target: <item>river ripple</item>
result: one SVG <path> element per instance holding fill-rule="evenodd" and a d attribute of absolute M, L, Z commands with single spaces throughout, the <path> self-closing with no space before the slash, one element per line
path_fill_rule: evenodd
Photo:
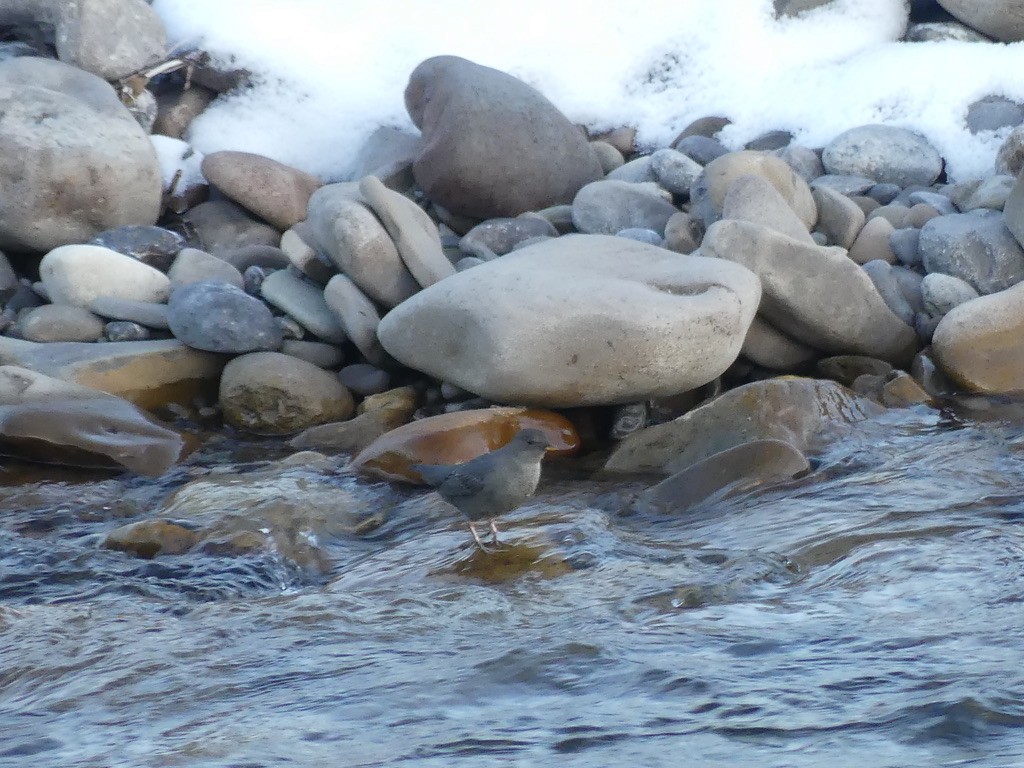
<path fill-rule="evenodd" d="M 474 551 L 466 528 L 432 496 L 365 484 L 341 465 L 333 482 L 386 510 L 387 522 L 372 533 L 319 540 L 330 566 L 323 572 L 276 553 L 228 557 L 197 553 L 148 561 L 97 548 L 100 537 L 115 526 L 151 515 L 175 488 L 217 466 L 256 470 L 284 451 L 282 446 L 211 443 L 162 480 L 7 467 L 0 478 L 0 766 L 57 766 L 498 765 L 610 765 L 851 766 L 1014 765 L 1024 757 L 1024 492 L 1024 432 L 1016 419 L 961 420 L 945 415 L 892 412 L 839 441 L 820 458 L 813 475 L 790 485 L 717 502 L 679 516 L 621 515 L 640 481 L 592 482 L 552 471 L 537 499 L 507 520 L 505 539 L 518 545 L 499 561 Z"/>

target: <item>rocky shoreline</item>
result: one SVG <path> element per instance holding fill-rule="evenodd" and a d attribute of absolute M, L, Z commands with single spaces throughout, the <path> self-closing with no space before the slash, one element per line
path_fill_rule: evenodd
<path fill-rule="evenodd" d="M 685 487 L 701 487 L 698 496 L 802 473 L 823 434 L 895 407 L 936 407 L 957 394 L 1012 395 L 1024 391 L 1024 181 L 1024 107 L 994 95 L 978 102 L 966 119 L 981 131 L 1014 125 L 988 178 L 949 182 L 940 154 L 915 132 L 887 125 L 855 126 L 819 149 L 800 146 L 779 130 L 732 151 L 715 138 L 729 120 L 712 116 L 694 122 L 667 147 L 636 147 L 629 127 L 594 137 L 572 123 L 540 93 L 507 74 L 453 56 L 431 58 L 412 71 L 404 100 L 419 134 L 381 127 L 359 155 L 355 179 L 330 183 L 265 157 L 227 150 L 198 158 L 185 141 L 188 123 L 217 95 L 199 57 L 169 61 L 159 20 L 141 0 L 82 5 L 43 4 L 35 22 L 67 31 L 52 48 L 32 37 L 0 43 L 0 48 L 0 259 L 0 449 L 8 455 L 70 466 L 119 466 L 158 477 L 180 459 L 183 438 L 145 412 L 221 418 L 231 428 L 259 435 L 290 436 L 294 448 L 351 454 L 360 471 L 394 480 L 419 481 L 410 464 L 459 462 L 501 444 L 522 426 L 542 427 L 562 455 L 610 448 L 606 471 L 683 475 L 652 490 L 646 503 L 685 507 Z M 950 21 L 908 28 L 907 40 L 963 36 L 967 27 Z M 98 56 L 109 34 L 133 43 L 121 58 Z M 808 3 L 776 3 L 778 12 L 803 12 Z M 102 14 L 132 22 L 105 26 Z"/>

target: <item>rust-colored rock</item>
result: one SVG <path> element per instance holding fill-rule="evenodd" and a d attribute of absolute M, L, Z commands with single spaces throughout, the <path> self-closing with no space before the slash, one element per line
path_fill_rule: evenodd
<path fill-rule="evenodd" d="M 109 533 L 102 544 L 104 548 L 128 552 L 140 558 L 153 559 L 157 554 L 170 555 L 185 553 L 197 544 L 200 538 L 199 533 L 164 519 L 138 521 L 118 528 Z"/>
<path fill-rule="evenodd" d="M 496 407 L 440 415 L 409 423 L 385 434 L 364 449 L 353 461 L 353 467 L 360 471 L 390 480 L 420 482 L 419 476 L 410 466 L 419 463 L 444 464 L 461 463 L 505 445 L 520 429 L 535 428 L 543 430 L 551 443 L 550 455 L 571 455 L 579 449 L 579 438 L 571 422 L 559 414 L 546 410 L 508 407 Z"/>

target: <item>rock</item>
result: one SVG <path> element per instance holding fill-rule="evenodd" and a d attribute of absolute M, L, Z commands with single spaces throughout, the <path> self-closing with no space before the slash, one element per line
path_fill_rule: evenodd
<path fill-rule="evenodd" d="M 950 40 L 960 42 L 992 42 L 989 38 L 966 26 L 954 21 L 939 22 L 910 24 L 903 39 L 908 42 L 940 42 Z"/>
<path fill-rule="evenodd" d="M 282 343 L 282 333 L 266 305 L 234 286 L 219 282 L 205 281 L 184 286 L 174 292 L 168 304 L 168 324 L 174 336 L 191 347 L 202 350 L 238 354 L 256 351 L 277 349 Z"/>
<path fill-rule="evenodd" d="M 386 358 L 377 336 L 380 317 L 375 306 L 359 289 L 354 282 L 344 275 L 336 275 L 328 283 L 323 292 L 323 299 L 348 336 L 367 360 L 376 365 L 382 364 Z"/>
<path fill-rule="evenodd" d="M 804 146 L 795 143 L 781 149 L 776 150 L 771 153 L 784 161 L 805 181 L 809 184 L 816 179 L 824 175 L 825 171 L 820 159 L 819 152 Z"/>
<path fill-rule="evenodd" d="M 387 391 L 390 385 L 390 374 L 372 365 L 361 363 L 357 363 L 342 368 L 338 373 L 339 380 L 351 391 L 360 396 L 366 396 Z"/>
<path fill-rule="evenodd" d="M 656 181 L 664 188 L 674 195 L 688 195 L 691 186 L 696 181 L 703 169 L 700 164 L 683 153 L 671 148 L 656 150 L 650 157 L 650 167 Z"/>
<path fill-rule="evenodd" d="M 915 266 L 921 263 L 921 257 L 919 249 L 920 229 L 907 227 L 893 230 L 889 236 L 889 247 L 899 262 L 909 267 Z"/>
<path fill-rule="evenodd" d="M 600 180 L 586 185 L 577 194 L 572 205 L 572 219 L 577 231 L 589 234 L 614 234 L 620 230 L 632 227 L 643 227 L 663 234 L 667 220 L 679 210 L 665 196 L 657 185 L 611 180 Z"/>
<path fill-rule="evenodd" d="M 703 226 L 691 217 L 689 213 L 680 211 L 672 215 L 665 226 L 664 241 L 664 247 L 681 254 L 690 254 L 698 249 L 703 233 Z"/>
<path fill-rule="evenodd" d="M 762 318 L 756 316 L 746 336 L 741 351 L 746 358 L 764 368 L 776 371 L 791 371 L 799 369 L 818 357 L 819 353 L 814 349 L 792 339 Z"/>
<path fill-rule="evenodd" d="M 386 315 L 377 330 L 383 347 L 400 362 L 494 401 L 565 406 L 634 402 L 651 396 L 675 394 L 705 384 L 726 369 L 736 358 L 759 299 L 759 286 L 749 271 L 698 257 L 683 257 L 670 251 L 625 239 L 596 235 L 571 235 L 531 246 L 457 275 L 418 294 Z"/>
<path fill-rule="evenodd" d="M 336 272 L 335 266 L 319 255 L 315 248 L 299 233 L 307 224 L 304 220 L 282 234 L 280 249 L 286 254 L 292 267 L 320 286 L 325 285 Z M 315 242 L 311 232 L 307 232 L 308 237 Z"/>
<path fill-rule="evenodd" d="M 672 143 L 673 147 L 682 140 L 688 137 L 697 135 L 712 138 L 719 134 L 724 128 L 732 124 L 731 120 L 725 117 L 717 116 L 705 116 L 694 120 L 684 128 Z"/>
<path fill-rule="evenodd" d="M 807 227 L 772 185 L 762 177 L 753 175 L 740 176 L 731 184 L 722 204 L 722 218 L 749 222 L 765 226 L 789 237 L 808 243 L 813 242 Z"/>
<path fill-rule="evenodd" d="M 152 338 L 152 331 L 148 328 L 138 323 L 126 321 L 112 321 L 107 323 L 103 327 L 103 337 L 109 341 L 115 342 L 142 341 Z"/>
<path fill-rule="evenodd" d="M 931 316 L 937 318 L 945 315 L 956 307 L 979 296 L 978 292 L 967 282 L 958 278 L 939 273 L 932 273 L 925 276 L 921 284 L 922 299 L 924 310 Z"/>
<path fill-rule="evenodd" d="M 787 377 L 754 382 L 734 389 L 670 422 L 650 427 L 626 438 L 609 457 L 604 469 L 615 472 L 657 472 L 669 474 L 678 472 L 717 453 L 755 440 L 774 439 L 785 441 L 803 453 L 813 453 L 823 447 L 836 430 L 878 415 L 883 411 L 882 407 L 830 381 Z"/>
<path fill-rule="evenodd" d="M 255 245 L 276 247 L 280 241 L 280 234 L 277 229 L 252 217 L 244 208 L 229 200 L 219 199 L 202 203 L 189 209 L 182 217 L 186 223 L 196 234 L 201 249 L 219 257 L 226 258 L 228 252 L 244 247 Z"/>
<path fill-rule="evenodd" d="M 545 236 L 556 237 L 559 233 L 548 220 L 540 216 L 531 215 L 512 218 L 501 218 L 491 219 L 476 226 L 464 235 L 459 242 L 459 248 L 466 253 L 478 256 L 485 261 L 494 256 L 502 256 L 512 251 L 518 243 L 531 238 Z"/>
<path fill-rule="evenodd" d="M 888 183 L 882 184 L 873 184 L 864 194 L 881 205 L 887 205 L 893 202 L 899 196 L 902 191 L 899 185 Z"/>
<path fill-rule="evenodd" d="M 152 476 L 160 476 L 177 461 L 184 444 L 178 433 L 159 425 L 139 409 L 127 401 L 84 386 L 59 380 L 21 367 L 2 365 L 0 369 L 0 452 L 26 460 L 69 466 L 125 469 Z"/>
<path fill-rule="evenodd" d="M 164 57 L 167 45 L 166 35 L 161 19 L 144 0 L 87 0 L 69 3 L 64 0 L 15 0 L 0 7 L 0 25 L 30 23 L 46 29 L 54 43 L 60 61 L 106 80 L 118 79 Z"/>
<path fill-rule="evenodd" d="M 287 255 L 280 248 L 269 245 L 253 244 L 219 251 L 219 257 L 243 274 L 243 280 L 246 271 L 254 265 L 266 270 L 287 269 L 291 263 Z"/>
<path fill-rule="evenodd" d="M 1000 146 L 997 152 L 994 166 L 996 174 L 1009 175 L 1017 178 L 1024 166 L 1024 125 L 1012 130 Z"/>
<path fill-rule="evenodd" d="M 1002 221 L 1019 245 L 1024 245 L 1024 183 L 1019 177 L 1015 182 L 1005 202 Z M 1024 172 L 1020 175 L 1024 179 Z"/>
<path fill-rule="evenodd" d="M 391 431 L 369 445 L 353 459 L 351 466 L 359 472 L 394 481 L 421 482 L 419 474 L 410 465 L 421 463 L 452 464 L 462 463 L 504 445 L 520 430 L 530 428 L 540 429 L 546 434 L 551 445 L 547 455 L 573 455 L 580 446 L 579 438 L 571 422 L 561 415 L 548 411 L 520 408 L 497 407 L 444 414 L 414 421 Z"/>
<path fill-rule="evenodd" d="M 607 175 L 606 179 L 634 183 L 657 183 L 657 179 L 651 167 L 651 156 L 643 156 L 627 162 Z"/>
<path fill-rule="evenodd" d="M 639 242 L 657 246 L 664 246 L 664 240 L 658 233 L 651 229 L 639 228 L 634 227 L 621 230 L 615 233 L 616 236 L 633 240 Z"/>
<path fill-rule="evenodd" d="M 933 397 L 920 386 L 911 375 L 903 371 L 895 371 L 886 378 L 881 389 L 879 402 L 890 408 L 903 408 L 918 405 L 934 405 Z"/>
<path fill-rule="evenodd" d="M 909 208 L 898 203 L 890 203 L 892 204 L 882 205 L 875 209 L 867 216 L 867 220 L 870 221 L 876 218 L 884 218 L 896 229 L 911 227 L 908 222 L 910 210 Z"/>
<path fill-rule="evenodd" d="M 817 227 L 826 234 L 830 243 L 849 250 L 865 225 L 866 217 L 862 209 L 848 197 L 826 186 L 818 186 L 811 191 L 819 212 Z"/>
<path fill-rule="evenodd" d="M 938 0 L 939 4 L 959 21 L 991 38 L 1004 42 L 1014 42 L 1024 40 L 1024 14 L 1019 0 L 993 0 L 983 3 L 978 3 L 971 0 Z"/>
<path fill-rule="evenodd" d="M 698 135 L 684 137 L 673 144 L 672 148 L 689 157 L 702 166 L 706 165 L 718 157 L 727 154 L 729 150 L 720 142 L 714 138 Z"/>
<path fill-rule="evenodd" d="M 185 239 L 179 234 L 156 226 L 134 225 L 127 225 L 101 232 L 90 240 L 88 244 L 102 246 L 135 259 L 162 272 L 166 272 L 175 258 L 186 244 Z"/>
<path fill-rule="evenodd" d="M 942 171 L 943 163 L 941 156 L 923 137 L 909 130 L 887 125 L 864 125 L 843 132 L 829 143 L 823 151 L 822 160 L 828 173 L 864 176 L 881 183 L 892 183 L 905 187 L 916 184 L 927 186 L 936 181 Z"/>
<path fill-rule="evenodd" d="M 879 259 L 870 261 L 863 265 L 863 270 L 873 284 L 878 293 L 892 313 L 909 326 L 914 326 L 915 308 L 911 304 L 904 292 L 893 266 L 887 262 Z"/>
<path fill-rule="evenodd" d="M 198 533 L 171 521 L 170 520 L 145 520 L 121 526 L 108 533 L 101 545 L 105 549 L 127 552 L 143 559 L 151 559 L 159 555 L 177 555 L 186 553 L 197 545 L 201 539 Z"/>
<path fill-rule="evenodd" d="M 347 336 L 335 313 L 329 308 L 324 296 L 324 291 L 320 287 L 297 276 L 287 270 L 278 270 L 267 276 L 263 281 L 260 288 L 261 294 L 269 303 L 296 320 L 307 330 L 322 340 L 332 344 L 342 344 L 347 340 Z"/>
<path fill-rule="evenodd" d="M 140 302 L 115 298 L 107 296 L 99 296 L 90 303 L 89 308 L 92 312 L 102 317 L 109 318 L 137 323 L 150 328 L 161 329 L 168 329 L 167 312 L 167 305 L 150 302 Z"/>
<path fill-rule="evenodd" d="M 961 211 L 966 213 L 979 208 L 986 208 L 994 210 L 1004 210 L 1006 202 L 1014 187 L 1016 179 L 1009 175 L 998 175 L 967 185 L 962 185 L 960 194 L 954 196 L 953 201 Z"/>
<path fill-rule="evenodd" d="M 357 180 L 370 175 L 377 177 L 389 188 L 399 191 L 408 189 L 414 186 L 415 182 L 412 171 L 412 165 L 422 148 L 422 138 L 420 134 L 390 126 L 381 126 L 374 130 L 357 153 L 352 163 L 352 170 L 348 177 Z"/>
<path fill-rule="evenodd" d="M 1024 392 L 1024 282 L 1007 289 L 961 304 L 946 314 L 935 329 L 932 346 L 935 359 L 944 373 L 958 385 L 971 391 L 992 394 Z"/>
<path fill-rule="evenodd" d="M 954 214 L 959 212 L 948 195 L 926 190 L 917 190 L 910 192 L 907 196 L 908 202 L 912 205 L 911 212 L 912 219 L 915 216 L 914 211 L 919 204 L 930 206 L 936 213 L 936 215 L 945 215 Z M 929 211 L 929 218 L 933 217 Z"/>
<path fill-rule="evenodd" d="M 19 319 L 18 325 L 23 339 L 36 342 L 94 342 L 103 336 L 103 322 L 95 315 L 86 309 L 76 306 L 50 304 L 32 309 Z"/>
<path fill-rule="evenodd" d="M 366 396 L 357 408 L 357 413 L 362 414 L 374 411 L 396 409 L 407 411 L 412 415 L 419 403 L 420 397 L 415 387 L 409 386 L 395 388 L 381 393 Z"/>
<path fill-rule="evenodd" d="M 193 81 L 189 89 L 182 91 L 172 91 L 160 94 L 157 98 L 158 112 L 151 133 L 181 140 L 192 121 L 219 95 L 214 91 Z"/>
<path fill-rule="evenodd" d="M 0 103 L 5 105 L 0 128 L 0 188 L 6 191 L 0 199 L 0 246 L 22 250 L 45 251 L 64 245 L 81 242 L 106 229 L 129 224 L 154 224 L 160 211 L 162 182 L 159 163 L 149 138 L 120 101 L 112 87 L 98 77 L 53 60 L 28 57 L 0 60 Z"/>
<path fill-rule="evenodd" d="M 894 361 L 909 360 L 916 350 L 917 342 L 913 330 L 892 313 L 874 287 L 869 277 L 839 249 L 806 244 L 761 226 L 739 221 L 723 220 L 709 228 L 701 247 L 701 253 L 734 261 L 747 267 L 760 277 L 764 289 L 759 313 L 788 336 L 825 352 L 866 354 Z"/>
<path fill-rule="evenodd" d="M 897 260 L 896 255 L 891 248 L 890 239 L 895 230 L 891 223 L 882 216 L 868 220 L 858 234 L 848 253 L 849 257 L 856 263 L 862 265 L 875 260 L 880 260 L 893 265 Z"/>
<path fill-rule="evenodd" d="M 454 267 L 444 254 L 437 226 L 423 210 L 408 198 L 387 188 L 376 177 L 368 176 L 359 182 L 360 193 L 380 220 L 395 243 L 400 257 L 420 285 L 424 288 L 455 273 Z"/>
<path fill-rule="evenodd" d="M 0 364 L 21 366 L 69 382 L 96 389 L 128 400 L 141 408 L 157 408 L 173 402 L 187 404 L 218 379 L 224 364 L 224 357 L 192 349 L 175 340 L 113 343 L 56 343 L 40 344 L 0 337 Z"/>
<path fill-rule="evenodd" d="M 604 141 L 591 141 L 590 146 L 598 160 L 604 173 L 606 174 L 622 166 L 625 162 L 623 155 L 619 150 L 610 144 Z"/>
<path fill-rule="evenodd" d="M 979 210 L 971 213 L 943 216 L 930 220 L 921 230 L 919 248 L 926 272 L 938 272 L 960 278 L 968 282 L 981 294 L 991 294 L 1005 289 L 1024 279 L 1024 251 L 1006 226 L 1012 218 L 993 211 Z"/>
<path fill-rule="evenodd" d="M 94 299 L 103 296 L 146 302 L 164 302 L 167 298 L 170 284 L 166 275 L 130 257 L 100 246 L 82 245 L 67 245 L 50 250 L 39 264 L 40 276 L 53 303 L 88 307 Z"/>
<path fill-rule="evenodd" d="M 342 272 L 374 300 L 389 308 L 397 305 L 417 292 L 420 286 L 404 264 L 392 239 L 372 211 L 362 202 L 357 186 L 349 184 L 331 184 L 323 187 L 311 196 L 308 209 L 308 222 L 318 243 Z"/>
<path fill-rule="evenodd" d="M 360 452 L 383 435 L 409 422 L 415 409 L 415 404 L 407 410 L 397 408 L 381 409 L 362 413 L 347 421 L 321 425 L 308 428 L 289 441 L 289 446 L 298 449 L 323 449 L 355 454 Z"/>
<path fill-rule="evenodd" d="M 242 273 L 232 264 L 205 251 L 193 248 L 184 248 L 178 254 L 167 273 L 172 290 L 199 282 L 210 281 L 226 283 L 243 289 L 244 279 Z"/>
<path fill-rule="evenodd" d="M 206 155 L 202 160 L 201 169 L 208 182 L 230 199 L 280 230 L 285 230 L 306 218 L 307 205 L 311 194 L 323 184 L 313 175 L 258 154 L 235 151 L 218 151 Z"/>
<path fill-rule="evenodd" d="M 843 195 L 850 196 L 862 195 L 866 194 L 872 189 L 879 186 L 873 179 L 862 176 L 842 174 L 825 174 L 815 178 L 809 183 L 811 188 L 827 187 Z M 900 188 L 896 185 L 896 193 L 898 194 Z"/>
<path fill-rule="evenodd" d="M 791 132 L 783 130 L 771 130 L 756 137 L 744 145 L 744 149 L 758 151 L 770 151 L 784 148 L 790 144 L 793 140 L 794 136 Z"/>
<path fill-rule="evenodd" d="M 922 228 L 927 222 L 936 217 L 940 216 L 939 211 L 929 204 L 921 203 L 913 204 L 908 212 L 905 224 L 912 227 Z"/>
<path fill-rule="evenodd" d="M 258 352 L 240 356 L 228 363 L 221 378 L 219 395 L 225 421 L 235 427 L 260 434 L 290 434 L 314 425 L 350 418 L 354 409 L 352 396 L 334 375 L 302 360 L 275 352 Z"/>
<path fill-rule="evenodd" d="M 814 226 L 818 214 L 810 189 L 805 181 L 783 160 L 769 153 L 750 151 L 730 152 L 710 162 L 690 190 L 691 202 L 691 215 L 699 218 L 708 226 L 719 219 L 726 195 L 735 180 L 741 176 L 750 175 L 760 176 L 771 184 L 809 230 Z"/>
<path fill-rule="evenodd" d="M 289 355 L 305 361 L 324 369 L 336 368 L 344 362 L 344 355 L 341 349 L 336 346 L 320 342 L 290 339 L 285 339 L 279 350 L 283 354 Z"/>
<path fill-rule="evenodd" d="M 625 156 L 634 154 L 636 150 L 636 128 L 628 126 L 619 126 L 598 134 L 591 134 L 590 138 L 594 141 L 600 141 L 608 143 Z"/>
<path fill-rule="evenodd" d="M 427 197 L 453 212 L 483 219 L 517 214 L 571 201 L 580 188 L 602 176 L 601 166 L 582 133 L 539 92 L 508 74 L 453 56 L 437 56 L 422 62 L 411 74 L 404 98 L 411 120 L 423 133 L 423 147 L 414 164 L 414 176 Z"/>
<path fill-rule="evenodd" d="M 883 378 L 894 370 L 893 366 L 888 362 L 869 357 L 852 355 L 843 355 L 826 358 L 818 362 L 816 368 L 819 375 L 850 387 L 860 376 L 868 375 Z"/>
<path fill-rule="evenodd" d="M 639 510 L 663 513 L 680 513 L 712 500 L 716 501 L 757 487 L 786 481 L 810 472 L 811 466 L 807 459 L 797 448 L 782 440 L 766 439 L 741 444 L 712 455 L 678 472 L 642 493 L 633 506 Z"/>

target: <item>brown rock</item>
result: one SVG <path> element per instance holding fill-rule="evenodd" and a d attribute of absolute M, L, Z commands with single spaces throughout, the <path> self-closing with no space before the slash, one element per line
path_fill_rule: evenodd
<path fill-rule="evenodd" d="M 218 151 L 205 156 L 201 165 L 202 173 L 210 183 L 226 196 L 281 230 L 285 230 L 306 218 L 307 205 L 311 194 L 323 184 L 318 178 L 305 172 L 260 155 L 235 151 Z"/>
<path fill-rule="evenodd" d="M 102 544 L 103 548 L 127 552 L 144 559 L 153 559 L 157 554 L 170 555 L 183 554 L 191 549 L 200 541 L 199 533 L 167 520 L 146 520 L 119 527 L 108 534 Z"/>

